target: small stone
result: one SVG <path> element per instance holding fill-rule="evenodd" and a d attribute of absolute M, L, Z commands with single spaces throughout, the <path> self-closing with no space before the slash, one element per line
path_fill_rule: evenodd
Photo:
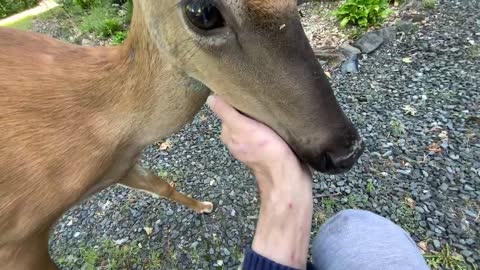
<path fill-rule="evenodd" d="M 336 185 L 340 187 L 344 186 L 345 185 L 345 181 L 339 181 L 335 183 L 337 184 Z"/>
<path fill-rule="evenodd" d="M 441 246 L 441 244 L 439 240 L 438 239 L 434 239 L 433 242 L 433 246 L 434 244 L 435 249 L 439 250 Z"/>
<path fill-rule="evenodd" d="M 447 183 L 442 183 L 440 187 L 439 186 L 440 190 L 444 191 L 444 192 L 448 190 L 448 186 L 449 187 Z"/>
<path fill-rule="evenodd" d="M 82 39 L 81 44 L 83 46 L 94 46 L 94 42 L 88 39 Z"/>
<path fill-rule="evenodd" d="M 471 238 L 469 238 L 465 240 L 465 243 L 469 245 L 473 245 L 475 242 L 475 240 Z"/>
<path fill-rule="evenodd" d="M 357 55 L 353 55 L 346 61 L 341 65 L 341 72 L 344 74 L 350 73 L 355 74 L 360 72 L 359 66 L 358 57 Z"/>
<path fill-rule="evenodd" d="M 424 213 L 424 209 L 422 207 L 416 206 L 415 205 L 415 210 L 420 213 Z"/>
<path fill-rule="evenodd" d="M 469 257 L 474 253 L 471 251 L 467 250 L 463 250 L 459 253 L 461 254 L 465 257 Z"/>
<path fill-rule="evenodd" d="M 464 187 L 464 190 L 467 191 L 474 191 L 475 189 L 469 185 L 467 183 Z"/>
<path fill-rule="evenodd" d="M 412 22 L 401 20 L 403 21 L 399 21 L 396 23 L 396 27 L 398 32 L 409 33 L 415 29 L 417 27 Z"/>

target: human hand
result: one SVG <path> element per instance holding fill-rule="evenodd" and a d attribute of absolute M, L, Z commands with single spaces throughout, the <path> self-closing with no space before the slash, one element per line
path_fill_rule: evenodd
<path fill-rule="evenodd" d="M 218 97 L 212 95 L 207 102 L 210 107 L 222 121 L 222 133 L 221 138 L 234 157 L 248 166 L 253 172 L 256 177 L 260 194 L 261 205 L 259 219 L 252 248 L 256 252 L 272 260 L 287 266 L 304 269 L 306 265 L 313 207 L 312 188 L 312 177 L 308 168 L 299 161 L 288 145 L 270 128 L 241 114 Z"/>

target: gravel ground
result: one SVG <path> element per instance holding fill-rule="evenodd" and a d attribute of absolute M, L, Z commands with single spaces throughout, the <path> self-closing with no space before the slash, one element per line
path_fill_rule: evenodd
<path fill-rule="evenodd" d="M 436 9 L 428 12 L 428 21 L 411 33 L 398 33 L 396 41 L 361 59 L 361 74 L 345 75 L 338 71 L 332 72 L 332 82 L 345 111 L 357 125 L 367 143 L 367 151 L 353 170 L 342 176 L 315 175 L 315 207 L 314 224 L 315 230 L 333 213 L 346 208 L 367 209 L 393 220 L 409 231 L 417 242 L 429 253 L 440 251 L 447 244 L 459 253 L 472 265 L 480 265 L 480 147 L 479 120 L 480 92 L 478 48 L 480 41 L 480 1 L 441 1 Z M 66 269 L 90 269 L 100 265 L 102 269 L 235 269 L 240 263 L 243 248 L 251 242 L 258 214 L 255 184 L 246 168 L 231 158 L 219 139 L 219 122 L 205 107 L 190 126 L 168 139 L 166 151 L 152 145 L 143 152 L 142 163 L 159 174 L 169 177 L 177 183 L 178 189 L 197 198 L 214 202 L 217 206 L 213 215 L 199 216 L 179 205 L 120 187 L 112 187 L 69 211 L 62 219 L 52 236 L 51 250 L 54 257 Z"/>

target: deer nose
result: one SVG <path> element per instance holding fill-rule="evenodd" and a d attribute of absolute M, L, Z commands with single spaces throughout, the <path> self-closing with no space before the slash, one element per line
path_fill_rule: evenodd
<path fill-rule="evenodd" d="M 326 152 L 322 154 L 316 159 L 310 165 L 317 170 L 323 173 L 330 174 L 338 174 L 346 172 L 351 169 L 361 155 L 364 151 L 365 147 L 365 143 L 361 139 L 354 142 L 351 147 L 349 147 L 348 151 L 344 151 L 336 153 L 334 152 Z"/>

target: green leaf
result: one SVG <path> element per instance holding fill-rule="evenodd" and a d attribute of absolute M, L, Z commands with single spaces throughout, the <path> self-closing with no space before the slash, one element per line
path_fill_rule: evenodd
<path fill-rule="evenodd" d="M 368 22 L 366 18 L 361 18 L 358 22 L 360 26 L 365 27 L 369 26 L 368 25 Z"/>
<path fill-rule="evenodd" d="M 347 17 L 343 19 L 340 24 L 341 28 L 345 28 L 348 23 L 349 23 L 350 19 L 351 18 Z"/>

